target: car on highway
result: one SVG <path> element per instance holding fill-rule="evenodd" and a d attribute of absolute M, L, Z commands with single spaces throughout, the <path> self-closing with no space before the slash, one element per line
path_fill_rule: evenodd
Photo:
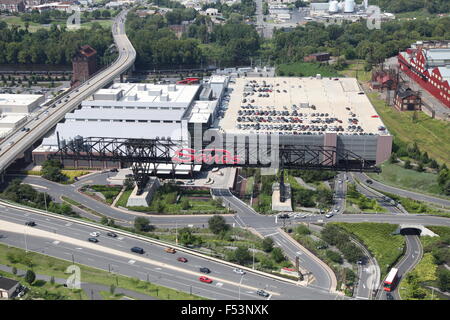
<path fill-rule="evenodd" d="M 394 297 L 391 293 L 386 293 L 386 296 L 387 300 L 395 300 Z"/>
<path fill-rule="evenodd" d="M 278 217 L 281 219 L 288 219 L 289 217 L 289 215 L 287 214 L 280 214 Z"/>
<path fill-rule="evenodd" d="M 372 180 L 368 179 L 366 181 L 367 184 L 371 184 L 374 182 Z"/>
<path fill-rule="evenodd" d="M 117 234 L 113 232 L 109 232 L 108 231 L 107 236 L 115 238 L 117 237 Z"/>
<path fill-rule="evenodd" d="M 261 289 L 260 289 L 256 292 L 259 296 L 268 297 L 269 297 L 270 294 L 265 291 Z"/>
<path fill-rule="evenodd" d="M 207 274 L 211 272 L 209 268 L 205 267 L 200 267 L 200 272 L 205 273 Z"/>
<path fill-rule="evenodd" d="M 130 250 L 135 253 L 144 254 L 145 252 L 143 248 L 137 247 L 132 247 Z"/>
<path fill-rule="evenodd" d="M 118 169 L 116 168 L 114 168 L 109 171 L 111 172 L 118 172 Z"/>
<path fill-rule="evenodd" d="M 98 232 L 92 232 L 91 231 L 90 236 L 95 237 L 96 237 L 100 236 L 100 233 Z"/>
<path fill-rule="evenodd" d="M 176 259 L 178 260 L 177 261 L 185 263 L 189 261 L 184 257 L 180 257 Z"/>
<path fill-rule="evenodd" d="M 326 218 L 330 218 L 334 216 L 334 214 L 333 213 L 329 213 L 325 215 Z"/>
<path fill-rule="evenodd" d="M 201 282 L 210 283 L 214 282 L 213 281 L 213 280 L 205 276 L 200 276 L 199 279 Z"/>
<path fill-rule="evenodd" d="M 25 223 L 25 225 L 33 227 L 37 225 L 36 224 L 34 221 L 29 221 Z"/>
<path fill-rule="evenodd" d="M 238 268 L 234 268 L 233 271 L 234 272 L 240 275 L 243 275 L 247 273 L 243 270 Z"/>
<path fill-rule="evenodd" d="M 176 250 L 174 248 L 168 247 L 170 248 L 166 248 L 165 251 L 165 252 L 173 254 L 177 253 L 176 252 Z"/>
<path fill-rule="evenodd" d="M 99 240 L 98 239 L 94 237 L 91 237 L 87 239 L 89 240 L 87 241 L 95 243 L 99 242 Z"/>
<path fill-rule="evenodd" d="M 9 144 L 9 145 L 13 145 L 15 142 L 14 141 L 10 141 Z"/>

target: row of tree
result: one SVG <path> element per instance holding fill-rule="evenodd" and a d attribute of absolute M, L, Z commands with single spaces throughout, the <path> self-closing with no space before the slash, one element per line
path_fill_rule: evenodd
<path fill-rule="evenodd" d="M 104 28 L 96 23 L 92 25 L 90 29 L 82 29 L 75 31 L 69 31 L 64 27 L 59 28 L 55 25 L 52 25 L 49 30 L 45 29 L 40 29 L 32 33 L 25 29 L 14 25 L 9 27 L 4 21 L 0 21 L 0 64 L 39 64 L 62 65 L 70 65 L 74 55 L 80 46 L 88 44 L 94 48 L 97 52 L 99 65 L 110 59 L 112 54 L 108 49 L 113 42 L 111 32 L 109 28 Z"/>

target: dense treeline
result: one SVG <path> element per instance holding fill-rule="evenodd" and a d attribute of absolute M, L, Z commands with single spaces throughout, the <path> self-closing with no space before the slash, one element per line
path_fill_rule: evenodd
<path fill-rule="evenodd" d="M 251 17 L 255 15 L 256 9 L 256 4 L 254 0 L 241 0 L 240 3 L 234 3 L 230 6 L 224 3 L 220 3 L 220 2 L 204 4 L 202 7 L 202 10 L 206 10 L 208 8 L 214 8 L 218 9 L 221 14 L 226 18 L 230 18 L 232 14 L 236 14 L 241 15 L 244 17 Z"/>
<path fill-rule="evenodd" d="M 25 29 L 14 26 L 9 27 L 5 22 L 0 21 L 0 64 L 46 64 L 57 65 L 70 64 L 73 56 L 79 47 L 83 45 L 88 44 L 97 50 L 98 54 L 98 62 L 101 64 L 111 60 L 111 53 L 107 50 L 113 41 L 109 28 L 102 28 L 99 24 L 95 24 L 89 29 L 81 29 L 75 32 L 68 31 L 64 28 L 59 29 L 56 25 L 52 25 L 50 30 L 44 29 L 40 29 L 33 33 L 29 32 Z"/>
<path fill-rule="evenodd" d="M 260 38 L 253 26 L 238 22 L 221 25 L 212 25 L 209 17 L 198 16 L 181 39 L 177 38 L 174 32 L 169 29 L 169 25 L 173 22 L 171 18 L 153 15 L 141 18 L 134 13 L 130 13 L 127 18 L 127 33 L 138 54 L 136 63 L 140 67 L 145 68 L 189 66 L 212 63 L 217 65 L 248 64 L 251 57 L 256 55 L 260 47 Z M 181 19 L 176 19 L 179 24 Z"/>
<path fill-rule="evenodd" d="M 408 21 L 395 21 L 382 23 L 380 30 L 368 30 L 365 22 L 353 23 L 344 23 L 340 25 L 325 25 L 313 22 L 297 28 L 290 32 L 277 31 L 273 39 L 273 48 L 266 51 L 265 56 L 275 57 L 277 63 L 282 63 L 300 61 L 305 55 L 320 51 L 326 51 L 334 55 L 344 55 L 348 59 L 366 59 L 369 69 L 372 64 L 381 63 L 385 58 L 395 55 L 399 50 L 403 50 L 410 46 L 412 42 L 421 39 L 450 39 L 450 17 L 437 19 L 420 19 Z"/>
<path fill-rule="evenodd" d="M 380 6 L 384 10 L 395 13 L 409 12 L 421 9 L 425 9 L 429 12 L 433 14 L 438 13 L 448 13 L 450 10 L 450 2 L 447 0 L 384 0 L 372 0 L 368 3 Z"/>

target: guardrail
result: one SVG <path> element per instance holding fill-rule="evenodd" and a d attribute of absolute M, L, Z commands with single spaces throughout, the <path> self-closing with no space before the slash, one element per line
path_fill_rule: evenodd
<path fill-rule="evenodd" d="M 157 240 L 142 236 L 137 235 L 123 230 L 105 226 L 97 223 L 91 222 L 81 221 L 77 219 L 46 212 L 38 209 L 31 208 L 17 204 L 13 204 L 8 201 L 0 200 L 0 204 L 10 208 L 23 210 L 42 215 L 82 225 L 96 228 L 107 232 L 111 232 L 132 238 L 150 243 L 155 245 L 175 248 L 180 251 L 208 260 L 218 263 L 241 269 L 265 277 L 299 286 L 300 286 L 300 283 L 296 281 L 269 274 L 262 271 L 257 270 L 212 257 L 206 255 L 197 251 L 167 242 L 161 240 Z"/>

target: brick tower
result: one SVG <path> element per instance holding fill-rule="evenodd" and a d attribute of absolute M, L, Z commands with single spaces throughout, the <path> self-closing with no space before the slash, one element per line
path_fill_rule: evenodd
<path fill-rule="evenodd" d="M 91 75 L 97 71 L 96 55 L 97 51 L 88 45 L 83 45 L 75 55 L 72 60 L 73 68 L 73 74 L 71 84 L 72 87 L 76 86 L 90 78 Z"/>

